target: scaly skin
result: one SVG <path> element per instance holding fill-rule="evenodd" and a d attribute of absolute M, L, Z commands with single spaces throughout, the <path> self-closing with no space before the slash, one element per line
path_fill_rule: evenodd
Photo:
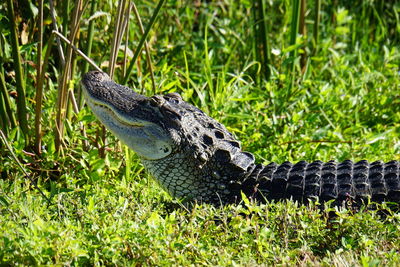
<path fill-rule="evenodd" d="M 134 92 L 130 88 L 114 83 L 106 73 L 95 71 L 84 74 L 82 81 L 87 102 L 98 119 L 112 132 L 138 154 L 146 168 L 164 189 L 174 196 L 185 200 L 211 203 L 217 205 L 241 201 L 241 191 L 248 197 L 261 201 L 268 199 L 279 199 L 290 198 L 303 202 L 318 198 L 322 201 L 332 200 L 339 205 L 344 201 L 358 203 L 369 198 L 377 202 L 387 201 L 400 203 L 400 164 L 397 160 L 386 163 L 379 161 L 371 163 L 364 161 L 357 162 L 345 161 L 341 163 L 316 161 L 311 163 L 301 161 L 295 164 L 288 162 L 278 165 L 274 163 L 267 165 L 255 164 L 254 156 L 250 153 L 241 151 L 240 144 L 226 128 L 197 108 L 183 101 L 177 93 L 161 96 L 145 97 Z"/>

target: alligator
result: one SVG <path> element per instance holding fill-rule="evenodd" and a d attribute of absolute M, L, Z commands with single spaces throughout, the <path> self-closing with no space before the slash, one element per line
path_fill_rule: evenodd
<path fill-rule="evenodd" d="M 334 161 L 325 162 L 319 161 L 310 162 L 302 161 L 296 163 L 286 162 L 281 164 L 273 163 L 266 165 L 256 164 L 253 154 L 242 151 L 239 141 L 223 125 L 207 115 L 201 110 L 183 100 L 179 94 L 173 93 L 148 97 L 136 93 L 128 87 L 115 83 L 105 72 L 92 71 L 85 74 L 81 80 L 87 104 L 98 119 L 118 138 L 137 153 L 146 169 L 169 194 L 190 203 L 197 202 L 221 205 L 240 202 L 244 196 L 255 201 L 263 202 L 271 200 L 290 199 L 303 203 L 314 201 L 324 203 L 331 200 L 336 206 L 346 204 L 359 205 L 367 201 L 400 203 L 400 162 L 394 160 L 385 163 L 381 161 L 369 162 L 365 160 L 354 162 L 347 160 L 339 163 Z"/>

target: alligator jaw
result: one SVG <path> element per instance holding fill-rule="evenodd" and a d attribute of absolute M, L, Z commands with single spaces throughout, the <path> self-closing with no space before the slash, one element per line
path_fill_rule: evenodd
<path fill-rule="evenodd" d="M 166 157 L 172 152 L 172 145 L 173 141 L 167 131 L 163 128 L 162 121 L 158 114 L 154 113 L 149 104 L 150 99 L 146 97 L 136 93 L 131 89 L 113 82 L 107 74 L 102 72 L 95 71 L 85 74 L 82 80 L 84 94 L 87 102 L 93 112 L 100 121 L 112 132 L 129 147 L 138 153 L 140 157 L 150 160 L 154 160 Z"/>
<path fill-rule="evenodd" d="M 107 104 L 107 103 L 97 99 L 88 97 L 88 93 L 87 90 L 84 90 L 84 93 L 87 104 L 91 107 L 91 110 L 96 113 L 107 113 L 101 117 L 106 117 L 108 116 L 113 118 L 117 121 L 122 125 L 124 125 L 127 127 L 136 127 L 138 128 L 143 127 L 147 124 L 146 123 L 145 121 L 138 120 L 131 117 L 128 117 L 114 108 L 112 105 Z"/>

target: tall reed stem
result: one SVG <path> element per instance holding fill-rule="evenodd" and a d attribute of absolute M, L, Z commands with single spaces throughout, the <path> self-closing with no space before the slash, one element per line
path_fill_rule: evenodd
<path fill-rule="evenodd" d="M 306 14 L 305 13 L 307 4 L 306 0 L 301 0 L 300 8 L 299 23 L 299 34 L 303 36 L 303 39 L 307 34 L 307 32 L 305 18 Z M 300 62 L 300 66 L 303 73 L 304 73 L 307 59 L 307 50 L 305 45 L 304 47 L 302 55 L 301 53 Z"/>
<path fill-rule="evenodd" d="M 7 137 L 8 131 L 9 122 L 7 114 L 5 107 L 4 99 L 0 94 L 0 129 L 4 129 L 4 132 Z"/>
<path fill-rule="evenodd" d="M 299 29 L 300 6 L 300 0 L 293 0 L 292 3 L 292 13 L 291 26 L 290 37 L 290 41 L 289 45 L 291 46 L 295 46 L 298 33 Z M 291 81 L 289 85 L 289 88 L 287 96 L 291 96 L 291 91 L 294 85 L 295 76 L 295 61 L 297 57 L 298 53 L 298 49 L 296 48 L 290 52 L 290 61 L 288 73 L 291 77 Z"/>
<path fill-rule="evenodd" d="M 41 80 L 42 72 L 44 72 L 42 65 L 42 59 L 43 37 L 43 0 L 38 0 L 39 5 L 38 28 L 38 32 L 37 55 L 37 86 L 35 102 L 35 141 L 34 148 L 36 153 L 40 155 L 41 153 L 41 142 L 42 138 L 41 133 L 41 114 L 42 110 L 43 88 L 43 81 Z"/>
<path fill-rule="evenodd" d="M 11 108 L 11 104 L 10 97 L 8 93 L 7 86 L 5 81 L 4 72 L 3 61 L 5 57 L 4 53 L 5 49 L 4 50 L 5 45 L 3 40 L 4 39 L 0 38 L 0 95 L 1 107 L 0 105 L 1 112 L 5 112 L 1 115 L 3 118 L 4 123 L 3 126 L 2 126 L 6 134 L 7 132 L 7 127 L 11 126 L 11 128 L 15 128 L 16 126 L 16 122 L 15 118 L 14 113 Z"/>
<path fill-rule="evenodd" d="M 144 44 L 146 52 L 146 56 L 148 64 L 148 68 L 150 73 L 153 89 L 153 94 L 157 93 L 156 92 L 156 87 L 153 69 L 150 52 L 147 41 L 145 41 Z M 140 30 L 143 35 L 145 34 L 144 28 L 139 14 L 135 4 L 132 1 L 133 9 L 134 13 L 136 18 L 137 19 Z"/>
<path fill-rule="evenodd" d="M 72 76 L 72 57 L 73 55 L 71 46 L 69 46 L 67 50 L 66 61 L 62 76 L 61 82 L 59 88 L 59 92 L 57 100 L 57 106 L 56 125 L 55 134 L 56 132 L 55 145 L 56 151 L 59 151 L 62 141 L 64 133 L 64 119 L 65 119 L 68 100 L 68 84 Z M 79 20 L 81 14 L 80 10 L 82 6 L 82 0 L 76 0 L 75 7 L 73 13 L 73 20 L 71 21 L 70 38 L 71 45 L 75 42 L 75 38 L 77 33 Z"/>
<path fill-rule="evenodd" d="M 127 70 L 127 72 L 123 80 L 123 84 L 126 84 L 129 77 L 132 71 L 137 59 L 139 56 L 142 50 L 145 41 L 151 29 L 154 24 L 161 9 L 165 1 L 166 0 L 160 0 L 150 20 L 149 24 L 148 24 L 144 33 L 138 45 L 132 60 L 131 61 Z"/>
<path fill-rule="evenodd" d="M 27 119 L 27 114 L 25 94 L 25 83 L 24 83 L 22 66 L 18 40 L 16 20 L 14 13 L 13 3 L 12 0 L 7 0 L 7 5 L 9 22 L 11 25 L 11 31 L 12 51 L 14 66 L 16 82 L 17 98 L 17 115 L 18 121 L 22 131 L 24 135 L 29 144 L 29 131 Z"/>
<path fill-rule="evenodd" d="M 115 21 L 115 23 L 112 42 L 110 56 L 108 72 L 110 77 L 112 78 L 114 74 L 115 66 L 118 54 L 121 39 L 119 38 L 121 37 L 124 30 L 123 26 L 124 14 L 125 14 L 126 0 L 120 0 L 118 4 L 118 9 Z"/>
<path fill-rule="evenodd" d="M 269 81 L 270 73 L 270 66 L 269 68 L 270 60 L 270 51 L 267 31 L 267 27 L 266 6 L 264 0 L 257 0 L 253 2 L 253 8 L 252 6 L 253 11 L 254 23 L 254 35 L 255 37 L 254 52 L 256 60 L 261 63 L 261 71 L 265 79 Z"/>
<path fill-rule="evenodd" d="M 88 30 L 86 46 L 85 54 L 89 57 L 91 56 L 92 47 L 93 43 L 94 32 L 95 20 L 91 19 L 89 23 Z M 90 16 L 91 16 L 96 12 L 97 6 L 97 1 L 93 0 L 92 2 L 91 0 Z M 82 90 L 78 90 L 78 104 L 79 110 L 83 105 L 83 101 Z M 88 72 L 90 63 L 86 60 L 85 60 L 83 64 L 82 73 L 84 73 Z"/>
<path fill-rule="evenodd" d="M 319 29 L 320 19 L 321 1 L 319 0 L 315 0 L 315 11 L 314 18 L 313 37 L 313 52 L 314 56 L 318 51 L 319 37 Z"/>

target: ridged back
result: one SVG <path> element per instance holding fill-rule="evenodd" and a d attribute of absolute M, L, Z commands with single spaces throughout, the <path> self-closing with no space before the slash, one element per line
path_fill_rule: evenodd
<path fill-rule="evenodd" d="M 317 161 L 310 163 L 303 161 L 293 164 L 289 162 L 285 162 L 280 165 L 273 163 L 265 166 L 261 165 L 256 166 L 252 173 L 241 184 L 241 189 L 245 194 L 258 200 L 291 198 L 303 202 L 317 198 L 321 201 L 335 200 L 335 202 L 340 203 L 347 201 L 359 203 L 370 198 L 375 202 L 381 202 L 386 201 L 400 203 L 400 165 L 399 161 L 392 161 L 385 163 L 381 161 L 377 161 L 370 163 L 364 160 L 354 163 L 349 160 L 338 163 L 333 161 L 325 162 Z"/>

